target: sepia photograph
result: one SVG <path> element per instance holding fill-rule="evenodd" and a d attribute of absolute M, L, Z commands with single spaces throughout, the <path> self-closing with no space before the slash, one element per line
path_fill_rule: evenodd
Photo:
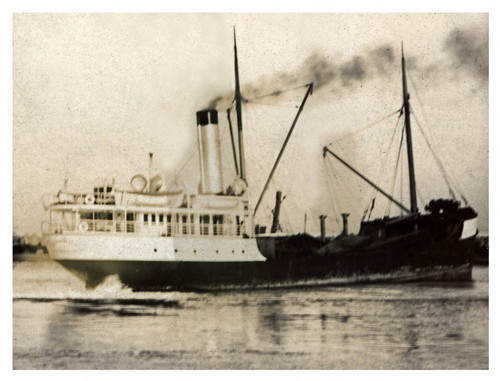
<path fill-rule="evenodd" d="M 68 369 L 73 370 L 395 370 L 489 370 L 489 13 L 49 13 L 12 13 L 12 370 Z"/>

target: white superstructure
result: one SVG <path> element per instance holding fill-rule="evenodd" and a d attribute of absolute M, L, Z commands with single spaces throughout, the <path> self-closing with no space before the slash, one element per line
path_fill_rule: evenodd
<path fill-rule="evenodd" d="M 192 261 L 201 262 L 214 261 L 219 262 L 264 261 L 264 257 L 259 252 L 253 232 L 252 216 L 249 210 L 247 193 L 239 188 L 237 196 L 230 186 L 224 193 L 223 188 L 217 110 L 204 110 L 197 113 L 201 183 L 198 193 L 190 194 L 183 191 L 167 192 L 158 187 L 148 186 L 156 177 L 148 181 L 143 175 L 137 175 L 132 178 L 131 184 L 135 191 L 119 191 L 108 185 L 94 188 L 93 193 L 77 194 L 61 190 L 57 196 L 50 196 L 45 199 L 45 218 L 42 228 L 50 256 L 56 260 Z"/>

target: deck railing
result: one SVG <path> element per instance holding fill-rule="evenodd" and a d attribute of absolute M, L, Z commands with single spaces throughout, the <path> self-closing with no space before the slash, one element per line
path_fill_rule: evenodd
<path fill-rule="evenodd" d="M 177 218 L 175 213 L 163 214 L 169 216 L 168 220 L 165 216 L 160 223 L 159 218 L 145 221 L 142 214 L 138 212 L 134 216 L 135 220 L 124 220 L 124 212 L 109 212 L 105 218 L 106 213 L 85 211 L 59 211 L 55 210 L 49 212 L 41 227 L 45 234 L 63 234 L 68 232 L 89 233 L 103 233 L 130 234 L 171 237 L 176 236 L 238 236 L 245 232 L 244 225 L 236 223 L 236 221 L 243 221 L 246 216 L 236 213 L 214 214 L 184 213 Z M 86 218 L 82 218 L 85 214 Z"/>

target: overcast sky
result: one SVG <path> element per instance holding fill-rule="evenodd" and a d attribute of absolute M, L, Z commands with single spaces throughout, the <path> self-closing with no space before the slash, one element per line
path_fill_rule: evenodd
<path fill-rule="evenodd" d="M 68 174 L 71 190 L 89 190 L 96 182 L 115 175 L 119 186 L 126 187 L 133 174 L 147 173 L 148 152 L 154 152 L 156 170 L 171 177 L 183 164 L 182 179 L 194 189 L 199 178 L 195 146 L 195 111 L 213 104 L 221 111 L 219 116 L 224 149 L 224 184 L 231 184 L 234 174 L 224 113 L 234 85 L 232 27 L 236 25 L 243 96 L 250 100 L 269 92 L 291 88 L 314 81 L 316 90 L 308 101 L 270 191 L 257 217 L 261 222 L 268 222 L 276 189 L 283 190 L 287 197 L 283 205 L 284 224 L 292 230 L 301 230 L 306 212 L 311 231 L 318 231 L 318 214 L 327 214 L 330 233 L 339 232 L 334 217 L 341 212 L 352 212 L 352 230 L 357 230 L 360 216 L 371 192 L 335 161 L 324 163 L 320 149 L 328 143 L 354 165 L 390 191 L 395 166 L 380 170 L 397 121 L 397 115 L 363 132 L 344 138 L 401 107 L 400 44 L 403 40 L 409 67 L 412 108 L 425 131 L 430 131 L 441 160 L 471 205 L 480 213 L 480 230 L 488 231 L 488 16 L 484 14 L 389 14 L 385 15 L 327 14 L 202 14 L 19 14 L 14 16 L 13 79 L 13 153 L 14 231 L 20 234 L 39 233 L 43 210 L 40 199 L 44 193 L 57 193 Z M 251 199 L 254 203 L 304 94 L 304 88 L 246 104 L 244 122 Z M 414 123 L 416 174 L 420 198 L 424 204 L 434 197 L 448 197 L 447 187 L 421 136 L 418 126 Z M 399 134 L 395 145 L 389 151 L 390 161 L 396 158 Z M 384 199 L 376 198 L 380 214 L 387 208 Z M 400 196 L 400 170 L 393 193 Z M 405 188 L 402 200 L 408 203 Z"/>

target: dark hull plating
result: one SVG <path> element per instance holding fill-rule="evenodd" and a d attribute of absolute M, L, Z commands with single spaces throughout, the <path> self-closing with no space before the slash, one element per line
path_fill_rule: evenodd
<path fill-rule="evenodd" d="M 349 250 L 331 253 L 319 250 L 298 250 L 287 254 L 279 251 L 287 246 L 283 238 L 263 237 L 258 240 L 262 252 L 268 259 L 264 262 L 158 262 L 136 261 L 58 261 L 85 281 L 88 287 L 94 287 L 103 281 L 107 275 L 117 274 L 123 284 L 137 290 L 188 289 L 256 288 L 322 285 L 371 282 L 397 282 L 427 280 L 471 280 L 472 259 L 474 255 L 475 237 L 463 240 L 435 242 L 424 240 L 418 233 L 375 247 L 371 244 L 369 249 Z"/>

